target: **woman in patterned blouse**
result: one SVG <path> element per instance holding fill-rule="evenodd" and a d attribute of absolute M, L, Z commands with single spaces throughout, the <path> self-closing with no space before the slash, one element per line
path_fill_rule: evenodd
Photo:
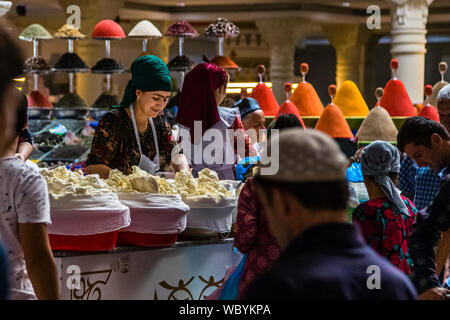
<path fill-rule="evenodd" d="M 155 56 L 147 55 L 138 58 L 133 63 L 131 68 L 132 78 L 126 87 L 123 99 L 119 106 L 115 107 L 100 120 L 96 130 L 86 165 L 88 174 L 98 173 L 102 178 L 108 178 L 111 169 L 117 169 L 126 174 L 132 173 L 132 167 L 137 166 L 153 175 L 157 171 L 176 171 L 189 169 L 188 163 L 182 154 L 178 154 L 175 159 L 171 157 L 172 149 L 177 145 L 172 138 L 170 126 L 162 112 L 170 96 L 171 88 L 171 81 L 168 69 L 162 60 Z"/>
<path fill-rule="evenodd" d="M 406 274 L 411 274 L 412 260 L 408 248 L 408 242 L 411 235 L 417 212 L 413 203 L 405 197 L 401 196 L 394 183 L 397 183 L 400 166 L 400 157 L 398 149 L 387 142 L 381 141 L 375 141 L 363 149 L 361 156 L 361 167 L 365 184 L 369 194 L 370 200 L 359 205 L 353 213 L 353 222 L 358 224 L 367 243 L 376 251 L 387 259 Z"/>

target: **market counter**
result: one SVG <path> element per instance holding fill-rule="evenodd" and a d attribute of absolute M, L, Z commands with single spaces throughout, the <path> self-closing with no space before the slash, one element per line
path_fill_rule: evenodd
<path fill-rule="evenodd" d="M 233 251 L 233 238 L 215 240 L 178 242 L 168 247 L 161 248 L 141 247 L 119 247 L 113 250 L 102 252 L 76 252 L 54 251 L 55 262 L 57 266 L 60 282 L 61 299 L 68 300 L 200 300 L 209 295 L 222 283 L 227 266 L 235 266 L 241 256 Z"/>

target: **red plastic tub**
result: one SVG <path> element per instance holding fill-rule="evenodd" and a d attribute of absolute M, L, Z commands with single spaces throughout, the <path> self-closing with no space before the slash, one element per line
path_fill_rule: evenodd
<path fill-rule="evenodd" d="M 110 250 L 116 248 L 118 236 L 119 231 L 115 231 L 111 232 L 99 234 L 74 236 L 63 235 L 49 234 L 50 246 L 53 251 L 103 251 Z"/>
<path fill-rule="evenodd" d="M 119 232 L 117 243 L 118 246 L 123 245 L 130 245 L 150 247 L 159 246 L 169 246 L 173 244 L 177 241 L 178 237 L 178 233 L 172 234 L 163 234 L 141 233 L 125 231 L 123 232 Z"/>

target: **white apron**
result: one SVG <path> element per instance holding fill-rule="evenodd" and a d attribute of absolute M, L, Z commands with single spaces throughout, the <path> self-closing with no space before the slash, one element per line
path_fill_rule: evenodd
<path fill-rule="evenodd" d="M 153 136 L 155 148 L 156 148 L 155 152 L 156 152 L 154 159 L 152 161 L 148 156 L 143 155 L 138 131 L 134 114 L 133 106 L 130 104 L 130 111 L 135 135 L 139 150 L 140 156 L 139 168 L 145 171 L 150 174 L 154 174 L 160 169 L 159 148 L 154 124 L 152 118 L 149 118 L 149 123 L 152 129 Z"/>
<path fill-rule="evenodd" d="M 230 138 L 223 142 L 223 156 L 222 163 L 205 164 L 203 160 L 202 163 L 194 163 L 194 154 L 196 150 L 190 140 L 184 139 L 181 143 L 185 156 L 193 169 L 192 174 L 196 177 L 198 176 L 198 172 L 205 168 L 208 168 L 213 171 L 217 172 L 219 179 L 224 180 L 236 180 L 233 168 L 237 160 L 237 156 L 234 152 L 233 139 Z M 227 129 L 231 127 L 239 113 L 236 108 L 218 107 L 220 121 L 213 125 L 210 129 L 218 129 L 222 134 L 224 138 L 227 133 Z M 233 155 L 233 163 L 226 163 L 225 155 L 228 153 Z M 208 141 L 201 141 L 203 151 L 212 142 Z M 189 131 L 189 129 L 183 125 L 179 125 L 181 129 Z M 205 133 L 209 130 L 208 128 Z"/>

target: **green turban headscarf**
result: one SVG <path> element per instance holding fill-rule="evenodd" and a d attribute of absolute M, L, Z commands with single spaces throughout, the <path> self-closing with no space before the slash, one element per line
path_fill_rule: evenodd
<path fill-rule="evenodd" d="M 167 65 L 158 57 L 153 55 L 146 55 L 138 58 L 132 63 L 131 68 L 132 79 L 128 83 L 125 90 L 123 98 L 119 106 L 114 106 L 125 108 L 130 106 L 137 99 L 135 91 L 138 89 L 142 91 L 172 91 L 172 83 Z"/>

